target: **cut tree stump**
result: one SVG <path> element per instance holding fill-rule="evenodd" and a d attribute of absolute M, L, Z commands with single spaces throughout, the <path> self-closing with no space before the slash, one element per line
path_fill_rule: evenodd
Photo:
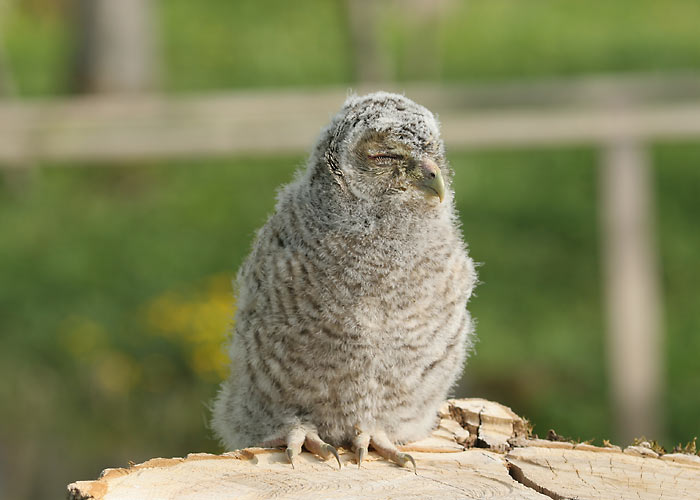
<path fill-rule="evenodd" d="M 481 399 L 448 400 L 440 410 L 440 424 L 430 437 L 401 447 L 413 455 L 418 465 L 417 472 L 391 464 L 371 452 L 358 470 L 352 451 L 340 450 L 342 470 L 338 470 L 335 459 L 324 461 L 306 451 L 297 458 L 293 470 L 282 449 L 251 448 L 218 455 L 195 453 L 183 458 L 156 458 L 128 468 L 105 470 L 98 480 L 74 482 L 68 486 L 69 499 L 175 499 L 352 498 L 469 498 L 530 499 L 700 499 L 700 456 L 674 453 L 660 456 L 647 445 L 631 446 L 623 450 L 616 446 L 598 447 L 587 444 L 543 440 L 530 437 L 528 423 L 503 405 Z"/>

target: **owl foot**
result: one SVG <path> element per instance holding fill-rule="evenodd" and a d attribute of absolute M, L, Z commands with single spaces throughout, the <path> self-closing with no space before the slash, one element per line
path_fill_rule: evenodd
<path fill-rule="evenodd" d="M 312 453 L 325 459 L 329 459 L 332 454 L 338 462 L 339 468 L 342 468 L 340 458 L 336 448 L 325 442 L 319 437 L 316 431 L 311 430 L 301 427 L 296 427 L 287 435 L 286 442 L 287 447 L 285 452 L 289 461 L 293 468 L 295 467 L 294 462 L 295 457 L 300 454 L 303 446 Z"/>
<path fill-rule="evenodd" d="M 382 457 L 403 467 L 409 462 L 413 465 L 414 473 L 417 473 L 416 463 L 413 457 L 409 454 L 399 451 L 397 447 L 392 443 L 385 433 L 380 431 L 371 435 L 365 432 L 359 432 L 353 441 L 353 447 L 357 455 L 358 468 L 360 468 L 369 446 L 371 444 L 372 448 Z"/>

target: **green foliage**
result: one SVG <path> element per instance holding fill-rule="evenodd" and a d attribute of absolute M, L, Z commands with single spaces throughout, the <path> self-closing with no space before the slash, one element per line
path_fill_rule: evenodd
<path fill-rule="evenodd" d="M 698 453 L 697 444 L 697 437 L 695 437 L 690 441 L 689 441 L 684 445 L 679 443 L 673 448 L 673 453 L 677 453 L 696 454 Z"/>
<path fill-rule="evenodd" d="M 524 77 L 543 75 L 563 75 L 596 72 L 645 71 L 698 68 L 700 64 L 700 46 L 696 20 L 700 14 L 700 3 L 689 0 L 675 0 L 664 2 L 652 0 L 623 0 L 600 2 L 541 0 L 520 1 L 516 0 L 480 0 L 457 3 L 458 11 L 446 17 L 442 31 L 443 65 L 442 77 L 452 80 Z"/>
<path fill-rule="evenodd" d="M 296 85 L 319 85 L 343 82 L 350 79 L 350 55 L 340 1 L 290 1 L 279 0 L 266 1 L 263 8 L 256 0 L 207 2 L 206 9 L 199 3 L 186 0 L 162 1 L 163 43 L 167 75 L 165 87 L 182 90 L 230 87 Z"/>
<path fill-rule="evenodd" d="M 73 62 L 70 52 L 74 44 L 74 30 L 71 30 L 71 21 L 67 14 L 66 1 L 44 2 L 37 0 L 6 0 L 0 3 L 0 44 L 4 44 L 4 51 L 0 49 L 0 55 L 6 54 L 7 59 L 4 63 L 16 92 L 22 95 L 29 96 L 65 93 L 69 90 L 70 72 Z"/>

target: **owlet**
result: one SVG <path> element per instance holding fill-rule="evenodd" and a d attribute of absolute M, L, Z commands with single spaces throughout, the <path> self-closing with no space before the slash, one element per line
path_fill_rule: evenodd
<path fill-rule="evenodd" d="M 466 355 L 473 343 L 473 325 L 466 307 L 477 277 L 461 235 L 452 188 L 452 172 L 447 163 L 437 121 L 429 110 L 400 95 L 379 92 L 360 97 L 351 96 L 321 133 L 304 170 L 279 193 L 275 212 L 258 232 L 253 248 L 238 274 L 235 326 L 229 350 L 232 363 L 230 377 L 222 384 L 213 409 L 213 430 L 229 450 L 257 445 L 284 446 L 291 464 L 303 446 L 324 459 L 337 454 L 335 446 L 351 446 L 360 464 L 370 445 L 382 456 L 401 465 L 415 461 L 395 445 L 425 437 L 437 422 L 437 409 L 461 373 Z"/>

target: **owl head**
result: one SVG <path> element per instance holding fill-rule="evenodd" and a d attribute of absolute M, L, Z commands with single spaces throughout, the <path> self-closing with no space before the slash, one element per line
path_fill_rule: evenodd
<path fill-rule="evenodd" d="M 316 161 L 346 194 L 361 202 L 366 202 L 383 206 L 412 206 L 423 210 L 439 207 L 446 197 L 451 196 L 449 189 L 450 173 L 445 161 L 443 143 L 440 137 L 438 123 L 430 111 L 401 95 L 384 92 L 377 92 L 363 96 L 351 96 L 323 133 L 315 151 Z"/>

